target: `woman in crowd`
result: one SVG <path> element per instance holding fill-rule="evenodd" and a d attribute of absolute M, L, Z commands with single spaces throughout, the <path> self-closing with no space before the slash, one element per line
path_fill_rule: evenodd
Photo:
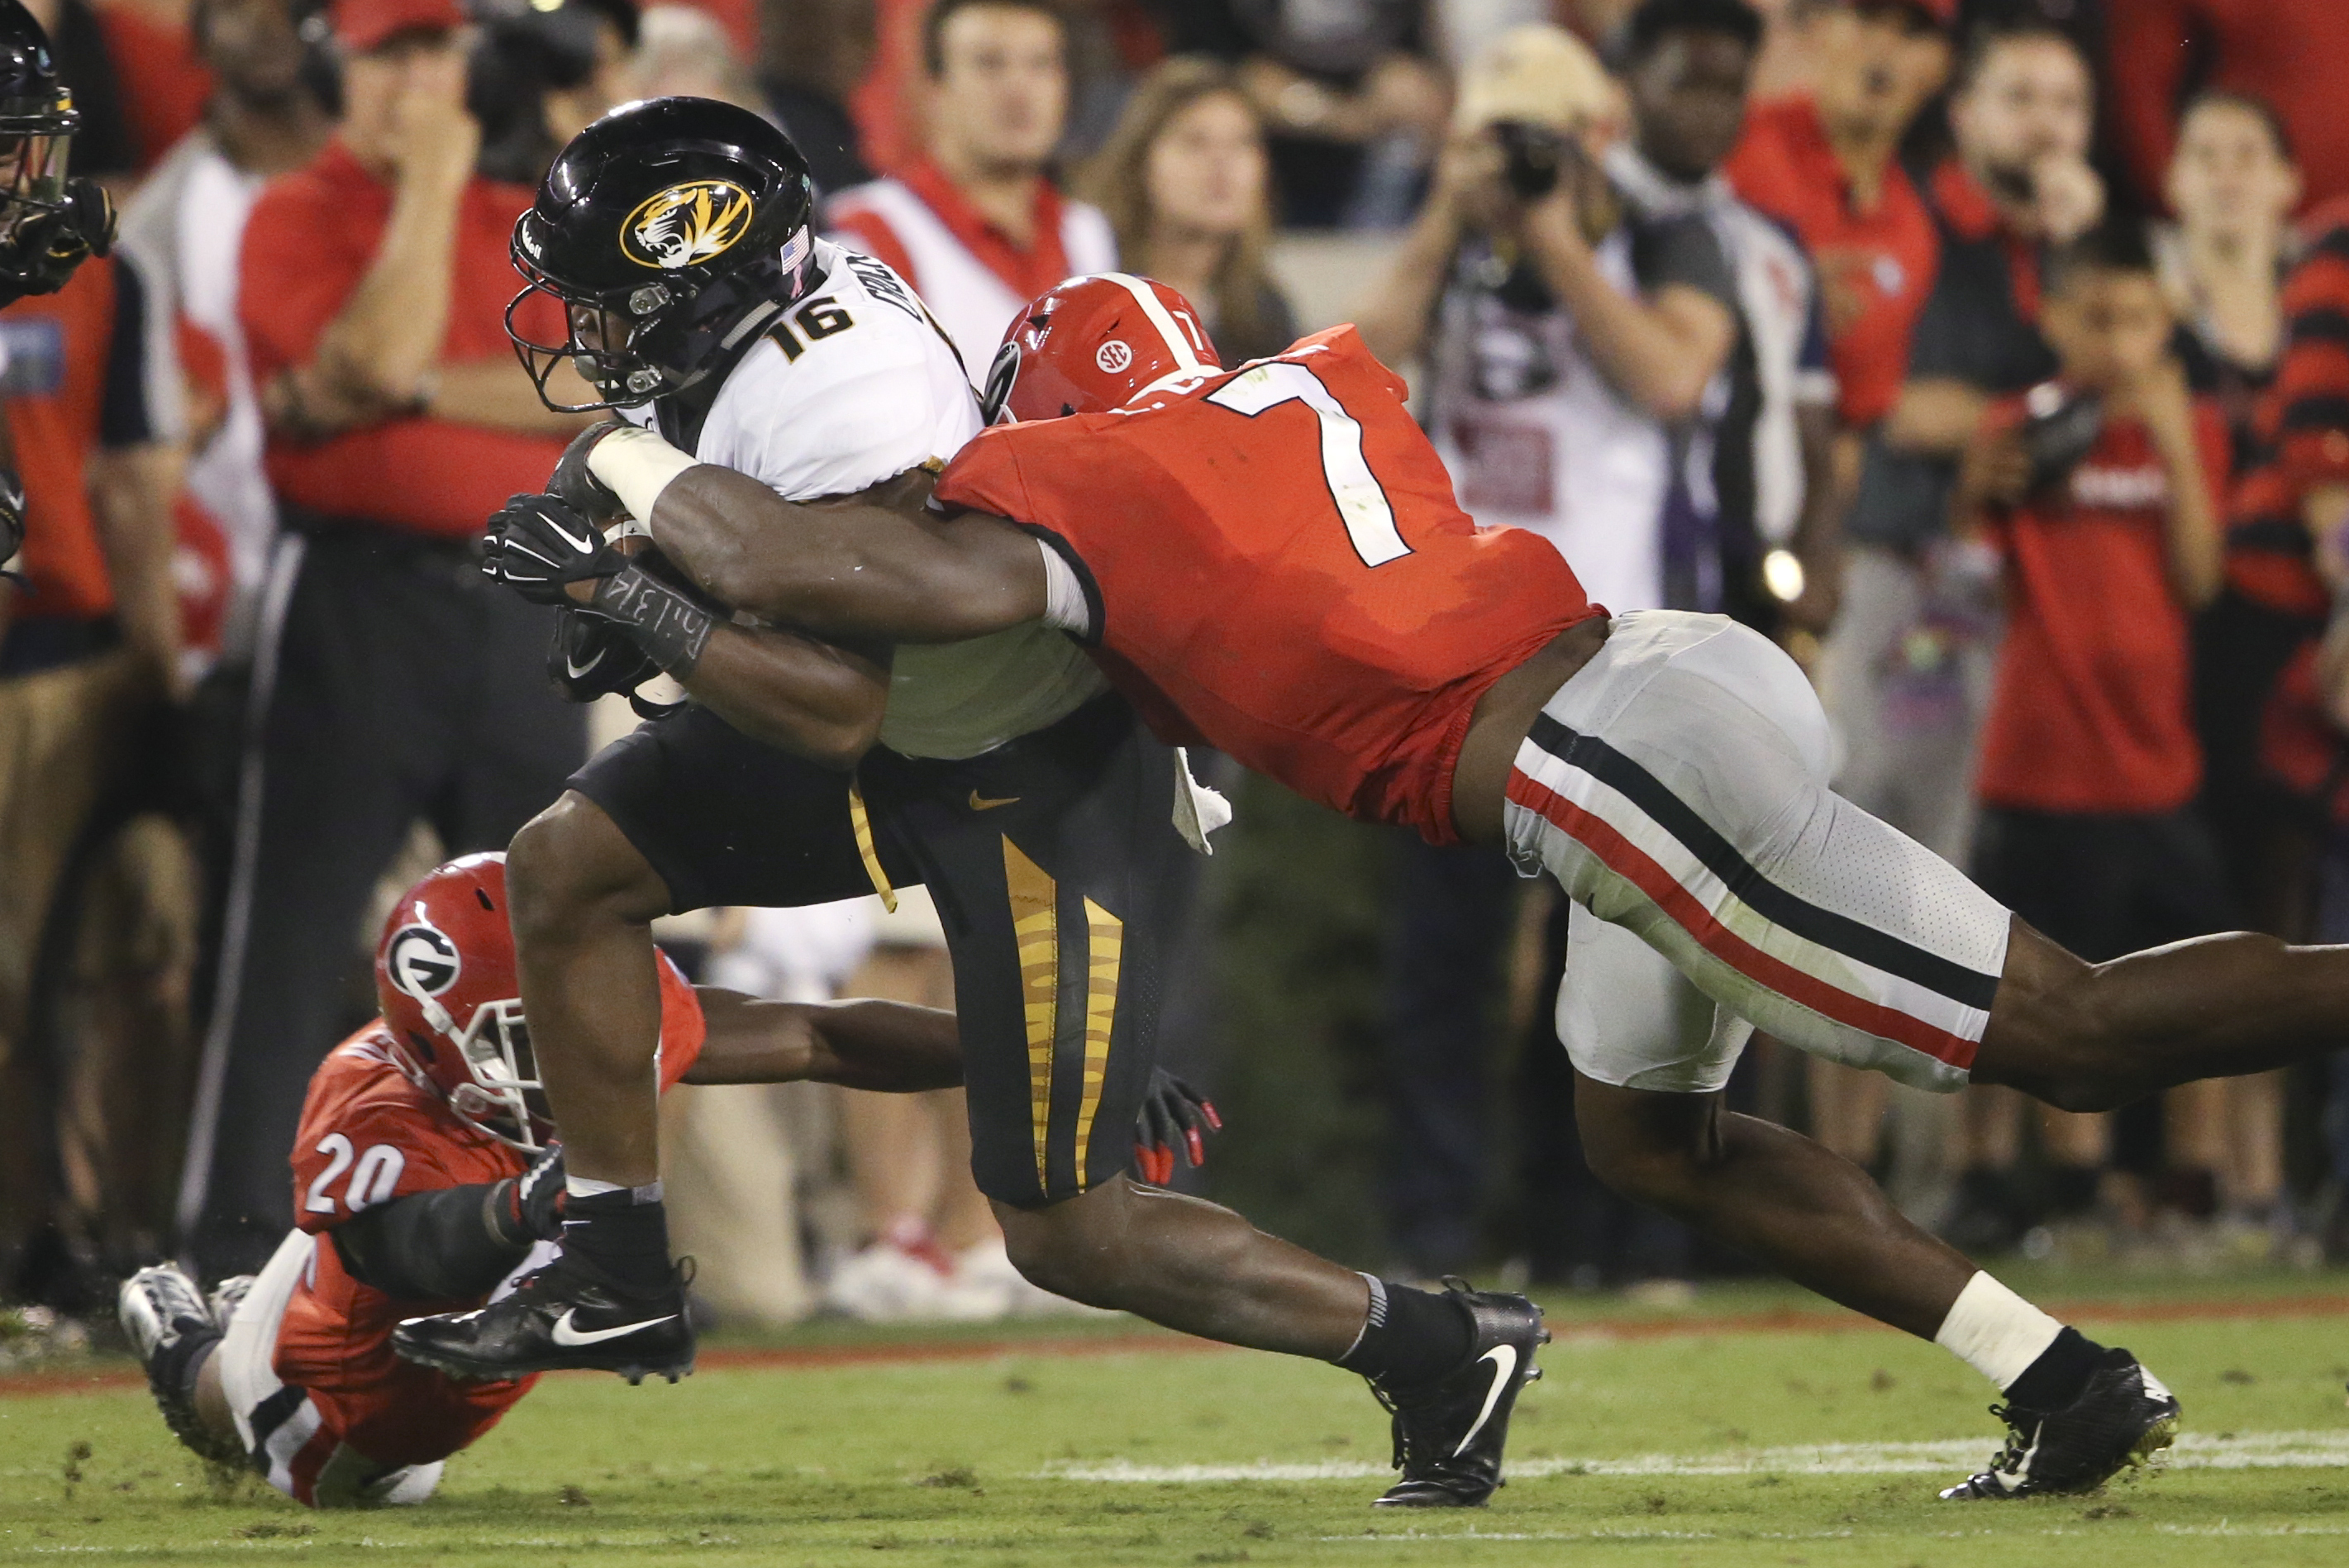
<path fill-rule="evenodd" d="M 1225 364 L 1278 352 L 1298 335 L 1293 314 L 1266 264 L 1271 224 L 1264 128 L 1231 68 L 1204 57 L 1180 57 L 1160 65 L 1139 83 L 1110 139 L 1085 172 L 1083 193 L 1110 217 L 1125 267 L 1167 283 L 1208 314 L 1205 324 Z"/>
<path fill-rule="evenodd" d="M 2250 95 L 2215 88 L 2198 95 L 2184 110 L 2166 190 L 2176 221 L 2157 232 L 2163 283 L 2179 319 L 2178 350 L 2196 391 L 2218 399 L 2235 439 L 2237 462 L 2242 460 L 2256 397 L 2272 378 L 2285 332 L 2280 292 L 2294 250 L 2291 217 L 2303 189 L 2282 122 L 2269 106 Z"/>
<path fill-rule="evenodd" d="M 2282 122 L 2270 106 L 2249 95 L 2213 89 L 2197 96 L 2184 109 L 2166 185 L 2176 221 L 2157 232 L 2162 281 L 2178 317 L 2177 351 L 2194 391 L 2213 400 L 2227 420 L 2237 474 L 2252 460 L 2254 404 L 2274 377 L 2286 332 L 2281 288 L 2294 250 L 2291 216 L 2303 188 Z M 2271 800 L 2259 778 L 2257 723 L 2281 665 L 2305 633 L 2300 623 L 2230 591 L 2200 618 L 2197 628 L 2198 706 L 2208 769 L 2204 805 L 2226 854 L 2239 907 L 2252 924 L 2294 940 L 2307 938 L 2308 877 L 2284 869 L 2306 854 L 2279 853 Z M 2248 1241 L 2278 1220 L 2283 1189 L 2281 1074 L 2194 1085 L 2170 1093 L 2165 1106 L 2168 1164 L 2189 1211 L 2211 1207 Z"/>

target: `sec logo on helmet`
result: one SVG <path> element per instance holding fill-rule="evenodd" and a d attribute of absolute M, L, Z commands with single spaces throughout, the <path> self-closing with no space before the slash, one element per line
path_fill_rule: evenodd
<path fill-rule="evenodd" d="M 427 925 L 409 925 L 394 934 L 386 950 L 385 965 L 395 985 L 419 1000 L 438 996 L 456 983 L 463 969 L 460 954 L 452 940 L 440 929 Z"/>
<path fill-rule="evenodd" d="M 621 225 L 620 248 L 628 260 L 647 268 L 673 270 L 698 265 L 724 253 L 740 239 L 749 227 L 756 206 L 750 193 L 740 186 L 723 180 L 707 179 L 687 182 L 660 191 L 639 204 Z"/>
<path fill-rule="evenodd" d="M 1105 373 L 1115 374 L 1123 371 L 1133 362 L 1134 356 L 1131 346 L 1121 339 L 1112 339 L 1100 345 L 1095 357 L 1097 367 Z"/>

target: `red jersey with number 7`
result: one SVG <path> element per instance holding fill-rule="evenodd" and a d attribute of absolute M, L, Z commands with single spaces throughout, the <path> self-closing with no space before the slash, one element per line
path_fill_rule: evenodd
<path fill-rule="evenodd" d="M 936 485 L 938 500 L 1000 515 L 1034 531 L 1068 559 L 1086 591 L 1090 637 L 1100 665 L 1167 740 L 1206 742 L 1308 797 L 1362 819 L 1409 826 L 1437 845 L 1457 841 L 1451 811 L 1452 774 L 1476 701 L 1496 680 L 1570 626 L 1600 614 L 1554 546 L 1524 530 L 1480 530 L 1455 503 L 1448 472 L 1404 404 L 1404 387 L 1348 326 L 1306 338 L 1278 355 L 1105 413 L 994 427 L 965 446 Z"/>

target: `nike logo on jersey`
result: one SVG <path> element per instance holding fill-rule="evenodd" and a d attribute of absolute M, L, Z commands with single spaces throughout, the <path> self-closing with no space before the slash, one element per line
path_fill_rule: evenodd
<path fill-rule="evenodd" d="M 1490 1418 L 1501 1395 L 1509 1383 L 1516 1368 L 1518 1353 L 1515 1346 L 1504 1345 L 1494 1347 L 1478 1360 L 1494 1363 L 1494 1374 L 1480 1412 L 1454 1450 L 1454 1457 L 1464 1453 Z"/>
<path fill-rule="evenodd" d="M 1021 797 L 1015 796 L 996 798 L 983 797 L 974 788 L 970 793 L 968 803 L 969 808 L 974 811 L 987 811 L 1018 803 Z"/>
<path fill-rule="evenodd" d="M 554 1324 L 551 1335 L 554 1344 L 566 1348 L 585 1346 L 616 1338 L 672 1320 L 677 1314 L 667 1314 L 653 1319 L 603 1329 L 581 1330 L 574 1326 L 576 1308 L 565 1312 Z"/>

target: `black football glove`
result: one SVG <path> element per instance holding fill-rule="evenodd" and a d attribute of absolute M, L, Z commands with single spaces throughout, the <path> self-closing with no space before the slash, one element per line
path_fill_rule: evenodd
<path fill-rule="evenodd" d="M 15 556 L 21 548 L 26 535 L 26 502 L 20 476 L 11 469 L 0 467 L 0 564 Z M 17 574 L 0 570 L 0 579 L 24 581 Z"/>
<path fill-rule="evenodd" d="M 40 211 L 25 219 L 5 241 L 0 241 L 0 304 L 26 296 L 52 294 L 63 286 L 84 259 L 109 254 L 115 235 L 116 213 L 110 196 L 94 181 L 78 177 L 66 182 L 64 203 L 58 208 Z"/>
<path fill-rule="evenodd" d="M 1189 1084 L 1162 1068 L 1154 1068 L 1150 1090 L 1136 1116 L 1134 1160 L 1143 1181 L 1163 1187 L 1173 1179 L 1178 1147 L 1186 1165 L 1195 1169 L 1205 1166 L 1204 1132 L 1222 1130 L 1221 1119 L 1212 1104 Z"/>
<path fill-rule="evenodd" d="M 601 421 L 578 433 L 566 447 L 548 483 L 548 491 L 591 521 L 606 527 L 626 515 L 616 493 L 593 473 L 588 465 L 589 454 L 603 439 L 629 426 L 616 420 Z"/>
<path fill-rule="evenodd" d="M 558 605 L 568 602 L 564 589 L 571 583 L 613 576 L 628 566 L 628 559 L 605 542 L 599 530 L 571 505 L 551 493 L 518 493 L 489 519 L 483 539 L 482 572 L 534 603 Z"/>
<path fill-rule="evenodd" d="M 523 1175 L 500 1182 L 492 1197 L 492 1214 L 501 1235 L 512 1243 L 560 1240 L 566 1193 L 564 1161 L 560 1143 L 547 1147 Z"/>
<path fill-rule="evenodd" d="M 557 609 L 553 640 L 548 658 L 548 674 L 568 701 L 584 704 L 613 693 L 633 694 L 636 688 L 660 672 L 654 661 L 617 622 L 567 603 Z"/>

